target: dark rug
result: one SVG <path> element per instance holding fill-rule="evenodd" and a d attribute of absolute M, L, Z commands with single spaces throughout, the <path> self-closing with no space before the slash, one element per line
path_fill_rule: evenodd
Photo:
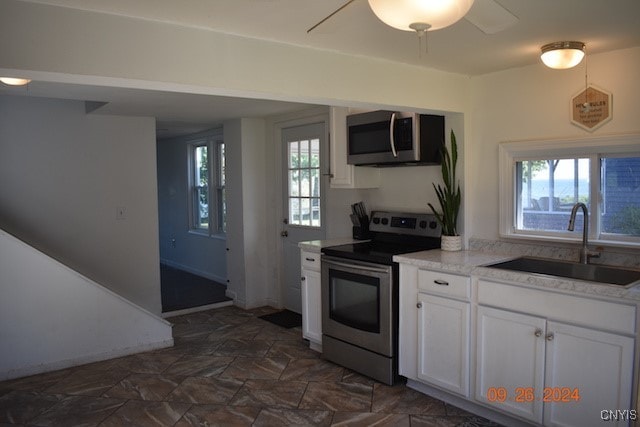
<path fill-rule="evenodd" d="M 212 280 L 181 270 L 161 264 L 161 289 L 162 311 L 168 312 L 228 301 L 232 300 L 225 296 L 226 286 Z"/>
<path fill-rule="evenodd" d="M 297 327 L 302 325 L 302 319 L 301 315 L 291 311 L 285 309 L 281 311 L 269 314 L 258 317 L 265 320 L 282 327 L 286 328 L 290 328 Z"/>

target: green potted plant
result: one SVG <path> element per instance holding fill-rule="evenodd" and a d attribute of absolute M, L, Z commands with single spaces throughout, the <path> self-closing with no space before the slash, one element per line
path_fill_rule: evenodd
<path fill-rule="evenodd" d="M 456 178 L 456 169 L 458 154 L 455 134 L 452 129 L 450 138 L 451 140 L 451 153 L 444 144 L 443 148 L 441 169 L 444 186 L 433 184 L 441 209 L 439 213 L 430 202 L 428 204 L 442 228 L 442 239 L 441 246 L 442 250 L 456 251 L 462 249 L 462 241 L 461 237 L 457 232 L 457 221 L 461 203 L 461 194 L 459 181 Z"/>

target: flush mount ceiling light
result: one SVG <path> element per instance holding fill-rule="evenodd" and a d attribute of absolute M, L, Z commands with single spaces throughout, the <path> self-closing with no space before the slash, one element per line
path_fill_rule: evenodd
<path fill-rule="evenodd" d="M 16 86 L 22 86 L 27 84 L 31 82 L 31 80 L 29 79 L 22 78 L 4 77 L 0 77 L 0 82 L 1 82 L 7 85 Z"/>
<path fill-rule="evenodd" d="M 368 0 L 369 6 L 378 18 L 386 24 L 398 30 L 423 32 L 437 30 L 450 26 L 464 17 L 474 3 L 474 0 Z"/>
<path fill-rule="evenodd" d="M 547 44 L 541 47 L 541 59 L 546 66 L 555 69 L 566 69 L 571 68 L 579 64 L 582 60 L 585 54 L 585 44 L 577 41 L 561 41 Z"/>

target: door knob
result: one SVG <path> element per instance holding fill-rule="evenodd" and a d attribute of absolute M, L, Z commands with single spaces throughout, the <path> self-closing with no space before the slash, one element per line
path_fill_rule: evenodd
<path fill-rule="evenodd" d="M 288 231 L 286 230 L 283 231 L 279 234 L 283 237 L 288 237 Z"/>

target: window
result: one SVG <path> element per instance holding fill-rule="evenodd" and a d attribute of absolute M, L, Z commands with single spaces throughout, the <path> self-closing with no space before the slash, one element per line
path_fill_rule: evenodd
<path fill-rule="evenodd" d="M 320 139 L 315 139 L 288 142 L 289 210 L 289 224 L 301 226 L 316 227 L 321 227 L 320 186 Z"/>
<path fill-rule="evenodd" d="M 500 144 L 500 230 L 502 236 L 561 240 L 581 238 L 583 219 L 582 210 L 578 211 L 574 233 L 567 230 L 572 207 L 579 202 L 584 203 L 589 209 L 589 239 L 606 243 L 635 246 L 640 244 L 640 135 L 580 140 L 546 141 L 530 141 Z"/>
<path fill-rule="evenodd" d="M 222 234 L 226 231 L 225 177 L 225 146 L 219 135 L 208 139 L 192 142 L 189 146 L 189 184 L 190 188 L 189 197 L 190 229 L 195 232 L 208 235 Z"/>

